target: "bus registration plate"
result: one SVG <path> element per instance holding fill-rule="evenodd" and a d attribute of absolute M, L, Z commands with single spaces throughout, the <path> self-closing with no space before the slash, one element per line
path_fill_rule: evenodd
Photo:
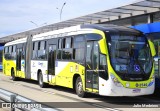
<path fill-rule="evenodd" d="M 140 93 L 141 91 L 141 89 L 133 89 L 133 91 L 131 92 L 136 93 Z"/>

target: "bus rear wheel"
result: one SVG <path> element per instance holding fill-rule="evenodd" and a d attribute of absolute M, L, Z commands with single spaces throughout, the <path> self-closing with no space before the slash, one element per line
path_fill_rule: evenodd
<path fill-rule="evenodd" d="M 39 72 L 39 77 L 38 75 L 39 79 L 38 77 L 39 86 L 42 88 L 45 88 L 46 86 L 46 85 L 43 81 L 43 77 L 42 72 Z"/>
<path fill-rule="evenodd" d="M 11 77 L 13 78 L 10 78 L 14 81 L 18 80 L 17 79 L 17 77 L 15 77 L 15 72 L 13 68 L 11 71 Z"/>
<path fill-rule="evenodd" d="M 80 75 L 76 80 L 75 89 L 76 87 L 76 93 L 78 96 L 83 98 L 83 96 L 84 98 L 86 94 L 85 93 L 83 89 L 83 86 L 82 81 Z"/>

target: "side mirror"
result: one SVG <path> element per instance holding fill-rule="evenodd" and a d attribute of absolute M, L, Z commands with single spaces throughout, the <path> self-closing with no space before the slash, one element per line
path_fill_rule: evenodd
<path fill-rule="evenodd" d="M 156 54 L 155 48 L 153 42 L 150 40 L 148 40 L 150 47 L 152 56 L 155 56 Z"/>

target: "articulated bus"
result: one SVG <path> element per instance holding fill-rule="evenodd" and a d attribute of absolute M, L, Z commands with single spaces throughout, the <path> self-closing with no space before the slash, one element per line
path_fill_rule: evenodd
<path fill-rule="evenodd" d="M 80 25 L 57 30 L 44 33 L 32 36 L 32 34 L 26 38 L 21 39 L 10 42 L 5 44 L 3 60 L 3 73 L 6 75 L 11 76 L 13 80 L 20 78 L 30 79 L 38 81 L 40 87 L 44 87 L 49 84 L 52 85 L 56 85 L 75 89 L 76 92 L 79 97 L 84 97 L 88 93 L 93 93 L 101 95 L 110 96 L 131 96 L 146 95 L 154 93 L 155 84 L 153 56 L 155 55 L 155 51 L 153 43 L 149 40 L 140 32 L 136 30 L 119 26 L 109 25 L 99 25 L 87 24 L 85 25 Z"/>

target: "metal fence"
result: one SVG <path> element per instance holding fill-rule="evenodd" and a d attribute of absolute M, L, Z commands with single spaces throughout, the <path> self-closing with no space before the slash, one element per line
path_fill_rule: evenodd
<path fill-rule="evenodd" d="M 49 108 L 49 107 L 37 102 L 24 97 L 19 95 L 15 93 L 10 92 L 3 89 L 0 89 L 0 100 L 1 100 L 0 104 L 0 108 L 5 108 L 9 109 L 10 107 L 11 111 L 15 111 L 17 109 L 25 111 L 57 111 L 58 109 L 53 108 Z"/>

